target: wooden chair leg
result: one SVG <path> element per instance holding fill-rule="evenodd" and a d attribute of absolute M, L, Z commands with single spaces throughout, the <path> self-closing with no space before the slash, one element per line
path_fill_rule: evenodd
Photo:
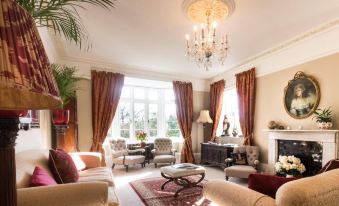
<path fill-rule="evenodd" d="M 114 169 L 115 165 L 114 163 L 112 166 L 112 169 Z"/>
<path fill-rule="evenodd" d="M 157 168 L 157 163 L 153 163 L 155 164 L 155 168 Z"/>
<path fill-rule="evenodd" d="M 226 175 L 226 181 L 230 180 L 229 179 L 228 175 L 227 177 Z"/>
<path fill-rule="evenodd" d="M 126 172 L 128 172 L 128 165 L 125 165 Z"/>

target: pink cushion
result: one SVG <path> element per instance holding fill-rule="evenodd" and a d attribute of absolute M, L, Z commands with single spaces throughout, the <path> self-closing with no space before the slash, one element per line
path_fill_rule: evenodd
<path fill-rule="evenodd" d="M 33 173 L 31 180 L 30 186 L 32 187 L 39 186 L 43 186 L 56 185 L 57 183 L 48 173 L 48 172 L 41 168 L 37 166 L 36 166 Z"/>
<path fill-rule="evenodd" d="M 78 181 L 79 177 L 79 175 L 76 167 L 75 164 L 72 159 L 71 156 L 64 151 L 60 149 L 54 150 L 51 149 L 49 153 L 49 167 L 57 183 L 61 184 L 66 183 L 73 183 Z"/>

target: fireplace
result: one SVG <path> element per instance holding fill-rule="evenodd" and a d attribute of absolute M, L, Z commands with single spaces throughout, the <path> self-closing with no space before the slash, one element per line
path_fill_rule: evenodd
<path fill-rule="evenodd" d="M 301 162 L 305 165 L 306 171 L 302 174 L 305 176 L 311 176 L 317 174 L 318 172 L 322 167 L 322 153 L 323 153 L 322 149 L 323 147 L 321 142 L 309 141 L 305 141 L 285 140 L 278 140 L 278 156 L 281 155 L 293 155 L 296 157 L 300 158 Z"/>
<path fill-rule="evenodd" d="M 339 130 L 268 130 L 269 136 L 268 160 L 269 168 L 270 172 L 274 173 L 274 166 L 275 162 L 277 162 L 279 155 L 293 155 L 301 159 L 302 163 L 305 165 L 306 169 L 304 176 L 310 176 L 316 174 L 320 169 L 323 166 L 331 159 L 339 158 L 339 148 L 338 144 L 339 138 Z"/>

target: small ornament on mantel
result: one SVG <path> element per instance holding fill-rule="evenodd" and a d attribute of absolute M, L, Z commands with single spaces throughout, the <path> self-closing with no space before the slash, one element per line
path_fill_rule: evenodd
<path fill-rule="evenodd" d="M 314 115 L 312 119 L 316 119 L 316 121 L 318 124 L 318 128 L 321 129 L 331 129 L 333 125 L 332 120 L 333 122 L 333 117 L 332 112 L 330 107 L 323 109 L 318 109 L 314 111 Z"/>
<path fill-rule="evenodd" d="M 274 121 L 270 121 L 267 126 L 269 126 L 267 127 L 271 130 L 277 129 L 279 130 L 283 130 L 286 128 L 281 124 L 279 123 Z"/>

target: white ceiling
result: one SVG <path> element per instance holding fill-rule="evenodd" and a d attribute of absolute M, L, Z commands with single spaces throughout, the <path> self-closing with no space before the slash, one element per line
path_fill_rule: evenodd
<path fill-rule="evenodd" d="M 144 70 L 174 75 L 189 76 L 193 78 L 206 79 L 221 73 L 241 63 L 251 57 L 296 36 L 331 20 L 339 17 L 339 0 L 235 0 L 236 8 L 231 17 L 220 24 L 218 30 L 220 34 L 226 31 L 228 33 L 230 50 L 224 66 L 215 63 L 213 68 L 207 72 L 202 68 L 198 68 L 195 63 L 189 62 L 185 56 L 185 33 L 192 33 L 192 24 L 184 15 L 181 8 L 182 0 L 117 0 L 116 7 L 110 11 L 87 6 L 87 10 L 80 12 L 89 36 L 93 48 L 89 51 L 80 51 L 78 47 L 64 42 L 63 56 L 71 58 L 81 58 L 93 61 L 97 61 L 124 66 L 138 70 Z"/>

